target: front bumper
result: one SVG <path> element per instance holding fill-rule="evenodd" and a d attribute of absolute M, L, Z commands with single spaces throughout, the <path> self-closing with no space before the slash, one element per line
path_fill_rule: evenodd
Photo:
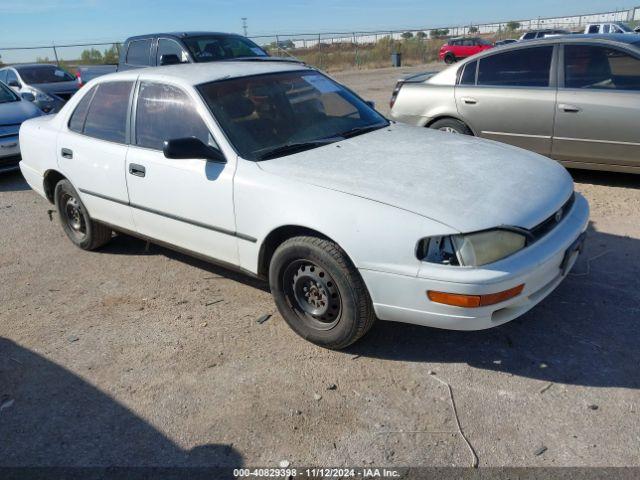
<path fill-rule="evenodd" d="M 19 169 L 18 164 L 20 160 L 20 153 L 19 140 L 17 135 L 1 137 L 0 140 L 0 173 Z"/>
<path fill-rule="evenodd" d="M 380 319 L 455 330 L 479 330 L 501 325 L 520 316 L 535 306 L 554 290 L 568 274 L 575 263 L 579 252 L 574 250 L 566 259 L 565 255 L 588 226 L 589 210 L 587 201 L 577 193 L 576 200 L 569 214 L 548 234 L 532 245 L 512 256 L 490 265 L 473 268 L 423 264 L 417 277 L 412 277 L 362 269 L 360 271 L 372 298 L 376 314 Z M 425 293 L 429 290 L 469 295 L 485 295 L 505 291 L 522 284 L 526 285 L 521 294 L 509 300 L 493 305 L 475 308 L 462 308 L 431 302 Z"/>

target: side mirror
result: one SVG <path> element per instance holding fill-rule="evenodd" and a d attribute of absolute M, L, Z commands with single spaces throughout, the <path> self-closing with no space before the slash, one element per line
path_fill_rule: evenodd
<path fill-rule="evenodd" d="M 375 109 L 376 108 L 375 103 L 374 101 L 366 101 L 365 103 L 370 107 L 373 109 Z"/>
<path fill-rule="evenodd" d="M 33 102 L 35 101 L 35 97 L 32 93 L 28 92 L 22 92 L 21 95 L 22 99 L 27 100 L 25 101 Z"/>
<path fill-rule="evenodd" d="M 194 137 L 183 138 L 168 140 L 164 142 L 163 152 L 166 158 L 173 159 L 206 159 L 213 162 L 220 163 L 226 163 L 226 159 L 220 150 L 214 147 L 205 144 L 200 140 Z"/>
<path fill-rule="evenodd" d="M 160 65 L 162 66 L 179 64 L 182 63 L 179 57 L 175 54 L 163 54 L 160 58 Z"/>
<path fill-rule="evenodd" d="M 7 85 L 11 87 L 20 88 L 21 88 L 21 86 L 19 82 L 15 80 L 10 80 Z"/>

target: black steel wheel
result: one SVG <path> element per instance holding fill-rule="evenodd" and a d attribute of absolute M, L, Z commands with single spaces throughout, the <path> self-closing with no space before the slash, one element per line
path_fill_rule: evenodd
<path fill-rule="evenodd" d="M 107 227 L 91 219 L 87 210 L 80 198 L 78 194 L 69 181 L 65 179 L 60 181 L 55 188 L 54 197 L 57 210 L 63 229 L 70 240 L 78 247 L 87 250 L 94 250 L 106 244 L 112 238 L 112 231 Z"/>
<path fill-rule="evenodd" d="M 271 260 L 269 274 L 271 290 L 278 309 L 285 320 L 298 335 L 320 346 L 335 349 L 343 348 L 355 342 L 370 329 L 375 319 L 371 302 L 365 285 L 359 273 L 342 249 L 330 240 L 314 237 L 301 236 L 292 238 L 286 241 L 277 248 Z"/>

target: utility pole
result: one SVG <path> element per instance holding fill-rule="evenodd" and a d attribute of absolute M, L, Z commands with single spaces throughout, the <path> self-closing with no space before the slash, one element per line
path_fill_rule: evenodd
<path fill-rule="evenodd" d="M 241 18 L 242 22 L 242 27 L 244 32 L 244 36 L 246 37 L 248 32 L 247 28 L 247 22 L 248 18 L 247 17 L 243 17 Z"/>

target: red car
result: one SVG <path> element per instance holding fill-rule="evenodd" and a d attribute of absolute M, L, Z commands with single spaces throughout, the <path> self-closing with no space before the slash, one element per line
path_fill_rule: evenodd
<path fill-rule="evenodd" d="M 459 60 L 468 57 L 488 49 L 493 48 L 493 44 L 481 38 L 475 37 L 471 38 L 461 38 L 451 39 L 441 47 L 439 54 L 439 58 L 449 65 Z"/>

